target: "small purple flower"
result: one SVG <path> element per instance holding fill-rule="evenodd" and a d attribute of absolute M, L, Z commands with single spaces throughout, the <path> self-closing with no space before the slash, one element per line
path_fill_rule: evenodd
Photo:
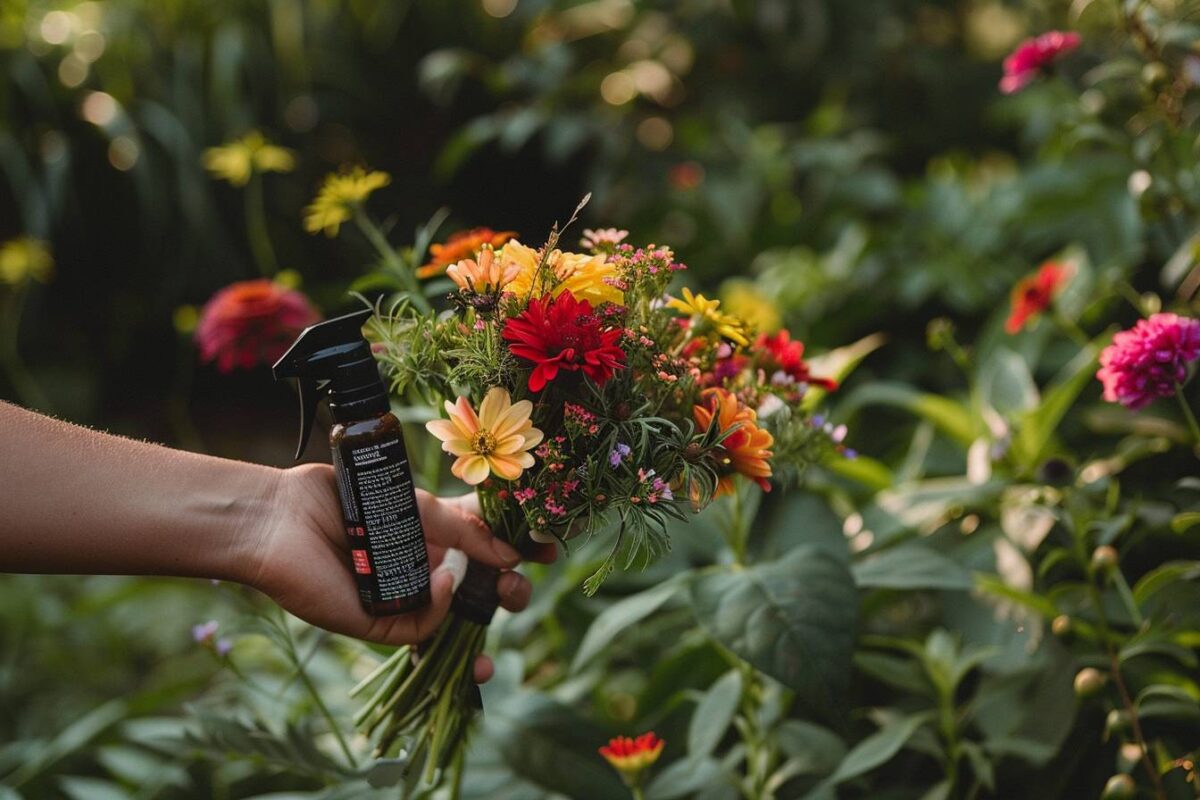
<path fill-rule="evenodd" d="M 214 620 L 208 620 L 210 621 L 192 626 L 192 637 L 197 644 L 208 646 L 212 641 L 219 627 L 219 623 Z"/>
<path fill-rule="evenodd" d="M 233 649 L 233 641 L 225 636 L 216 641 L 215 650 L 218 656 L 224 657 Z"/>
<path fill-rule="evenodd" d="M 851 448 L 846 448 L 842 451 L 842 455 L 847 459 L 851 460 L 856 459 L 858 455 L 857 451 Z"/>
<path fill-rule="evenodd" d="M 631 455 L 631 448 L 626 444 L 618 442 L 610 453 L 608 458 L 610 465 L 614 468 L 619 467 L 622 462 Z"/>
<path fill-rule="evenodd" d="M 811 423 L 814 428 L 821 428 L 824 426 L 825 420 L 824 416 L 820 414 L 814 414 L 811 418 Z"/>
<path fill-rule="evenodd" d="M 1157 397 L 1170 397 L 1187 378 L 1188 364 L 1200 357 L 1200 321 L 1170 313 L 1158 313 L 1138 322 L 1132 329 L 1118 332 L 1101 354 L 1097 377 L 1104 385 L 1104 400 L 1119 403 L 1132 410 L 1142 408 Z"/>

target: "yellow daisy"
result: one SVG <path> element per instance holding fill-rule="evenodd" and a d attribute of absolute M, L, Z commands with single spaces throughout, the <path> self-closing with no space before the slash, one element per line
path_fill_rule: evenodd
<path fill-rule="evenodd" d="M 465 397 L 458 397 L 456 403 L 444 402 L 449 420 L 433 420 L 426 424 L 427 430 L 442 441 L 442 450 L 458 457 L 451 468 L 452 474 L 472 486 L 481 484 L 491 473 L 506 481 L 517 480 L 524 470 L 533 466 L 535 458 L 528 452 L 543 440 L 543 431 L 533 427 L 530 417 L 533 407 L 527 399 L 512 404 L 509 393 L 504 388 L 492 387 L 484 398 L 477 414 Z"/>
<path fill-rule="evenodd" d="M 667 306 L 690 316 L 694 324 L 706 324 L 720 335 L 742 346 L 749 345 L 744 323 L 736 317 L 719 311 L 720 301 L 707 299 L 701 294 L 693 294 L 687 287 L 682 289 L 683 298 L 669 298 Z"/>
<path fill-rule="evenodd" d="M 28 279 L 47 282 L 53 273 L 54 260 L 46 243 L 31 237 L 19 237 L 0 245 L 0 283 L 19 284 Z"/>
<path fill-rule="evenodd" d="M 388 185 L 392 178 L 386 173 L 379 171 L 366 172 L 361 166 L 349 170 L 328 175 L 314 200 L 305 210 L 305 229 L 312 234 L 322 232 L 331 237 L 337 234 L 342 223 L 351 219 L 356 209 L 371 194 L 378 189 Z"/>
<path fill-rule="evenodd" d="M 585 300 L 596 306 L 604 302 L 620 304 L 624 301 L 623 292 L 609 283 L 619 277 L 616 266 L 608 262 L 603 254 L 593 256 L 555 250 L 551 252 L 547 260 L 546 272 L 539 281 L 538 287 L 533 285 L 540 257 L 537 251 L 514 240 L 505 244 L 499 254 L 502 260 L 516 264 L 519 268 L 517 275 L 506 288 L 519 297 L 539 295 L 552 287 L 546 284 L 553 283 L 557 288 L 556 294 L 569 290 L 577 300 Z M 552 275 L 553 281 L 545 280 Z"/>
<path fill-rule="evenodd" d="M 284 173 L 293 171 L 295 164 L 295 156 L 292 150 L 272 144 L 258 131 L 252 130 L 243 136 L 220 146 L 206 149 L 203 155 L 203 166 L 216 177 L 238 187 L 245 186 L 254 173 L 277 172 Z"/>

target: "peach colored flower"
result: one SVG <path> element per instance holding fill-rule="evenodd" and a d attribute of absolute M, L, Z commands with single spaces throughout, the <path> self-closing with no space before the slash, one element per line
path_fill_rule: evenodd
<path fill-rule="evenodd" d="M 443 442 L 441 449 L 458 457 L 450 470 L 454 475 L 472 486 L 481 484 L 491 473 L 506 481 L 516 480 L 524 470 L 533 466 L 534 458 L 529 451 L 543 440 L 543 431 L 533 427 L 530 417 L 533 407 L 527 399 L 512 404 L 509 393 L 504 388 L 492 387 L 484 398 L 477 414 L 465 397 L 459 397 L 455 403 L 445 402 L 449 420 L 432 420 L 426 424 L 427 430 Z"/>
<path fill-rule="evenodd" d="M 481 293 L 488 293 L 502 290 L 515 279 L 521 268 L 516 263 L 504 262 L 497 258 L 493 249 L 485 245 L 479 252 L 478 259 L 463 259 L 449 266 L 446 273 L 460 289 Z"/>
<path fill-rule="evenodd" d="M 773 435 L 758 426 L 756 411 L 741 404 L 735 395 L 723 388 L 709 388 L 701 393 L 703 404 L 693 406 L 694 419 L 700 427 L 707 428 L 715 423 L 719 432 L 733 431 L 721 442 L 723 470 L 715 497 L 734 491 L 733 476 L 740 474 L 755 481 L 765 491 L 770 491 L 769 477 L 773 474 L 769 460 L 774 455 L 770 448 L 774 442 Z"/>

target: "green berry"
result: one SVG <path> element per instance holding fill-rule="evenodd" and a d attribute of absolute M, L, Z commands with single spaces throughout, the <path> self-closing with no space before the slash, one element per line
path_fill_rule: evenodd
<path fill-rule="evenodd" d="M 1107 680 L 1106 675 L 1095 668 L 1088 667 L 1079 671 L 1074 680 L 1074 689 L 1077 696 L 1081 698 L 1088 698 L 1096 695 L 1102 690 Z"/>
<path fill-rule="evenodd" d="M 1132 800 L 1136 793 L 1136 785 L 1132 778 L 1125 774 L 1119 774 L 1110 777 L 1106 784 L 1101 796 L 1101 800 Z"/>
<path fill-rule="evenodd" d="M 1113 547 L 1108 545 L 1104 545 L 1094 549 L 1091 560 L 1092 567 L 1099 571 L 1107 572 L 1113 569 L 1118 565 L 1119 559 L 1118 551 Z"/>

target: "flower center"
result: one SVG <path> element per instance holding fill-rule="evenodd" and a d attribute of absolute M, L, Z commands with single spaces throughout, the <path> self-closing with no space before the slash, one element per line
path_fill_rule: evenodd
<path fill-rule="evenodd" d="M 488 455 L 495 451 L 497 444 L 496 436 L 488 430 L 480 430 L 473 435 L 471 441 L 471 445 L 473 450 L 480 455 Z"/>

